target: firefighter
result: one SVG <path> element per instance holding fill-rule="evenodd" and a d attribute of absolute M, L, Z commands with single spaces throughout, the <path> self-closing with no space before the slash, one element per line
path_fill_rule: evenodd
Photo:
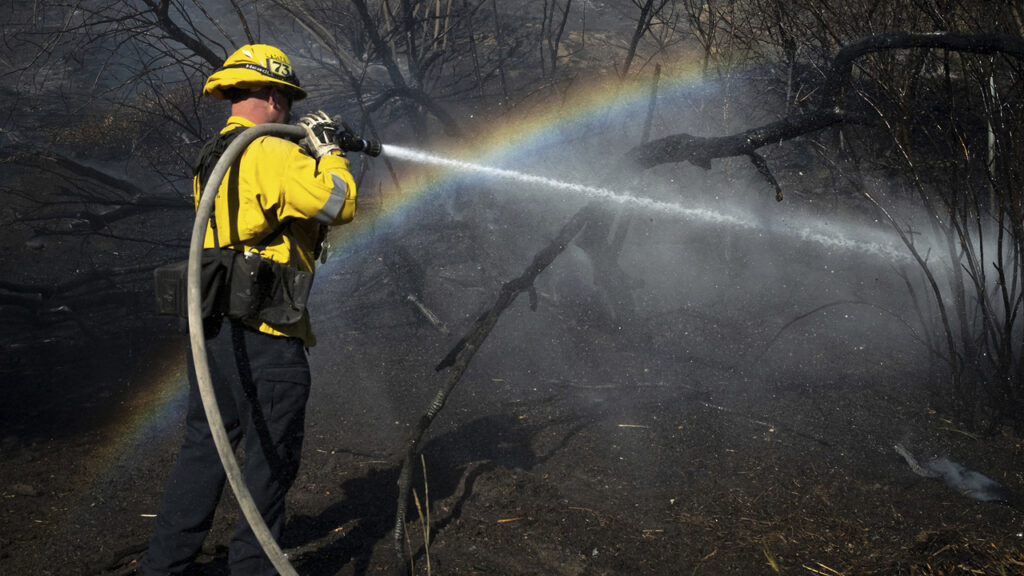
<path fill-rule="evenodd" d="M 212 381 L 229 438 L 235 448 L 244 442 L 244 479 L 256 505 L 275 539 L 280 540 L 285 518 L 285 496 L 297 474 L 304 431 L 305 410 L 311 382 L 306 350 L 316 343 L 304 304 L 293 318 L 283 315 L 260 315 L 238 318 L 216 308 L 203 322 Z M 254 140 L 234 163 L 220 185 L 204 246 L 237 255 L 258 256 L 288 278 L 304 274 L 311 280 L 318 249 L 327 226 L 344 224 L 354 217 L 356 188 L 348 163 L 337 142 L 338 127 L 323 111 L 303 117 L 298 124 L 306 130 L 304 145 L 269 135 Z M 209 531 L 226 479 L 204 412 L 189 351 L 189 394 L 184 441 L 169 477 L 141 572 L 149 576 L 185 573 L 196 558 Z M 238 48 L 207 80 L 203 95 L 231 102 L 231 115 L 221 133 L 205 145 L 195 165 L 194 191 L 197 205 L 205 179 L 230 140 L 244 128 L 265 123 L 288 123 L 293 102 L 306 97 L 288 57 L 279 48 L 255 43 Z M 240 517 L 229 547 L 229 565 L 232 575 L 260 576 L 276 574 L 244 517 Z"/>

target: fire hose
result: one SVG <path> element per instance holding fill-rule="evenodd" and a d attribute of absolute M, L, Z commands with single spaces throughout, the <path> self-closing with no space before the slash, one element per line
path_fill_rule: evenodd
<path fill-rule="evenodd" d="M 198 387 L 213 439 L 230 485 L 244 515 L 266 555 L 281 576 L 299 576 L 270 532 L 247 487 L 227 434 L 213 388 L 206 347 L 202 313 L 201 263 L 206 232 L 220 185 L 229 168 L 249 144 L 261 136 L 270 135 L 297 141 L 306 135 L 304 128 L 292 125 L 269 123 L 247 128 L 229 145 L 215 166 L 201 194 L 192 231 L 187 270 L 187 296 L 188 328 Z M 381 146 L 377 141 L 360 139 L 347 130 L 344 134 L 339 134 L 339 143 L 346 151 L 361 151 L 373 156 L 380 155 Z"/>

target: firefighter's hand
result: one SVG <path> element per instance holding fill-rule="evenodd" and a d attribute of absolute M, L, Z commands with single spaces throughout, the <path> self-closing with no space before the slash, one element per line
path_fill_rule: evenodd
<path fill-rule="evenodd" d="M 307 148 L 314 157 L 318 159 L 326 155 L 341 151 L 337 140 L 338 124 L 322 111 L 303 116 L 298 123 L 305 131 L 307 135 L 305 139 Z"/>

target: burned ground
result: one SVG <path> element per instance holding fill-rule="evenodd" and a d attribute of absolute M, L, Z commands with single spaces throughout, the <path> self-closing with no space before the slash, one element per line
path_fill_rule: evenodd
<path fill-rule="evenodd" d="M 593 300 L 553 299 L 546 288 L 577 284 L 569 254 L 546 270 L 535 311 L 524 295 L 505 313 L 427 435 L 415 493 L 429 514 L 430 544 L 426 548 L 418 512 L 410 511 L 409 541 L 418 573 L 431 574 L 1024 574 L 1024 542 L 1020 506 L 975 502 L 935 480 L 916 476 L 892 448 L 900 441 L 922 457 L 941 454 L 994 478 L 1017 494 L 1024 494 L 1024 441 L 1008 428 L 986 438 L 972 435 L 943 406 L 927 355 L 892 310 L 904 305 L 890 263 L 826 253 L 790 240 L 760 240 L 707 227 L 669 234 L 637 228 L 623 252 L 622 266 L 645 283 L 635 291 L 637 314 L 611 319 Z M 502 282 L 516 276 L 555 231 L 539 225 L 537 236 L 508 240 L 509 221 L 482 218 L 448 226 L 429 221 L 397 228 L 343 255 L 321 275 L 314 303 L 320 342 L 310 353 L 315 378 L 301 475 L 289 496 L 290 522 L 285 542 L 301 575 L 379 574 L 395 564 L 391 533 L 405 438 L 446 376 L 433 368 L 493 298 Z M 181 432 L 180 378 L 185 344 L 173 323 L 149 316 L 140 300 L 99 310 L 109 327 L 86 337 L 76 323 L 40 324 L 26 319 L 5 339 L 3 369 L 11 391 L 5 413 L 1 569 L 4 574 L 126 574 L 141 554 Z M 204 574 L 226 574 L 225 547 L 236 512 L 228 495 L 201 561 Z M 418 298 L 445 323 L 446 335 L 404 297 L 418 290 Z M 161 421 L 146 417 L 161 397 L 166 407 Z M 830 265 L 826 280 L 810 271 Z"/>
<path fill-rule="evenodd" d="M 502 53 L 481 5 L 465 37 L 492 55 L 481 71 L 475 45 L 424 83 L 474 138 L 416 141 L 431 152 L 504 160 L 505 167 L 647 195 L 671 203 L 716 202 L 749 208 L 757 229 L 736 230 L 644 213 L 634 215 L 619 263 L 635 299 L 625 310 L 590 280 L 595 265 L 578 246 L 570 246 L 538 280 L 535 311 L 525 293 L 506 311 L 425 437 L 415 490 L 429 520 L 410 509 L 409 542 L 417 574 L 740 574 L 875 575 L 1024 574 L 1023 504 L 978 502 L 915 472 L 892 448 L 900 442 L 923 460 L 941 455 L 997 480 L 1019 498 L 1024 494 L 1024 437 L 1007 425 L 981 435 L 951 407 L 947 365 L 928 350 L 928 334 L 942 334 L 917 269 L 886 258 L 852 254 L 776 232 L 795 205 L 827 227 L 854 220 L 892 236 L 862 194 L 916 196 L 922 173 L 937 186 L 920 191 L 938 198 L 945 186 L 970 172 L 951 158 L 983 159 L 985 146 L 963 135 L 1002 127 L 1010 147 L 1019 69 L 983 62 L 976 77 L 950 66 L 950 52 L 882 57 L 878 84 L 857 88 L 884 97 L 891 67 L 905 60 L 908 73 L 892 76 L 894 130 L 832 131 L 761 149 L 787 197 L 780 205 L 745 157 L 713 161 L 708 172 L 674 164 L 615 174 L 611 163 L 640 141 L 645 120 L 654 120 L 651 136 L 736 134 L 814 104 L 834 48 L 864 35 L 932 20 L 932 3 L 871 3 L 865 14 L 852 3 L 819 3 L 820 29 L 808 28 L 784 64 L 773 30 L 798 32 L 778 2 L 778 17 L 724 18 L 741 3 L 684 3 L 708 15 L 660 22 L 679 29 L 679 52 L 642 45 L 629 75 L 647 85 L 658 62 L 666 64 L 659 90 L 628 105 L 629 84 L 594 80 L 622 78 L 624 51 L 638 25 L 632 3 L 578 2 L 555 67 L 537 66 L 537 9 L 549 2 L 492 3 L 495 32 L 500 4 L 510 50 Z M 153 316 L 148 267 L 180 257 L 191 218 L 188 168 L 202 140 L 220 125 L 224 110 L 193 106 L 203 72 L 176 42 L 162 55 L 189 66 L 170 91 L 165 68 L 121 70 L 143 79 L 123 85 L 113 69 L 144 40 L 166 35 L 129 17 L 124 37 L 104 35 L 132 3 L 107 3 L 98 37 L 59 45 L 23 85 L 10 63 L 36 62 L 38 46 L 74 36 L 56 9 L 21 47 L 6 27 L 2 92 L 9 105 L 0 210 L 0 377 L 5 395 L 0 407 L 0 575 L 124 576 L 144 552 L 162 489 L 182 434 L 185 340 L 176 322 Z M 431 177 L 408 165 L 386 174 L 381 161 L 370 161 L 356 226 L 369 222 L 319 273 L 312 309 L 320 342 L 310 353 L 315 378 L 300 477 L 290 493 L 285 547 L 303 576 L 388 573 L 397 560 L 391 540 L 405 439 L 448 374 L 433 368 L 574 212 L 578 198 L 538 201 L 549 192 L 505 200 L 514 185 L 471 182 L 464 190 L 435 193 L 404 216 L 381 216 L 407 199 L 372 197 L 378 181 L 413 188 Z M 309 37 L 295 36 L 314 106 L 359 117 L 346 86 L 338 94 Z M 238 511 L 227 493 L 198 572 L 226 575 L 226 547 Z M 916 143 L 941 144 L 918 172 L 894 154 L 910 110 L 934 116 L 908 132 Z M 399 103 L 370 113 L 387 145 L 413 131 Z M 121 200 L 179 202 L 99 226 Z M 266 13 L 262 42 L 296 34 L 298 23 Z M 979 11 L 979 33 L 1021 22 L 987 5 Z M 147 82 L 171 97 L 167 114 L 149 113 Z M 694 34 L 715 14 L 731 22 L 696 47 Z M 916 240 L 933 225 L 903 213 L 898 220 Z M 573 91 L 580 91 L 596 117 L 580 122 Z M 39 7 L 12 3 L 9 11 L 38 22 Z M 728 48 L 746 35 L 770 40 L 759 48 Z M 997 86 L 1007 106 L 976 101 Z M 410 92 L 385 82 L 363 95 Z M 1018 155 L 1003 150 L 995 166 L 1016 167 Z M 542 134 L 523 131 L 540 119 L 551 125 Z M 385 78 L 380 61 L 370 58 L 368 72 Z M 207 3 L 213 12 L 234 13 L 237 6 Z M 851 175 L 847 154 L 867 160 Z M 852 91 L 844 106 L 864 108 Z M 733 68 L 752 56 L 755 69 Z"/>

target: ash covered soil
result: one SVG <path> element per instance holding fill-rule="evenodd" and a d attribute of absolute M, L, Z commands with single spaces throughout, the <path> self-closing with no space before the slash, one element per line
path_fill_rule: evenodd
<path fill-rule="evenodd" d="M 416 573 L 444 574 L 1024 574 L 1024 519 L 1018 506 L 973 501 L 939 482 L 915 475 L 892 447 L 899 441 L 923 458 L 941 455 L 994 478 L 1016 494 L 1024 494 L 1024 440 L 1007 426 L 983 438 L 972 434 L 945 408 L 926 353 L 889 309 L 865 304 L 899 290 L 886 265 L 835 264 L 828 282 L 806 274 L 819 255 L 792 245 L 785 261 L 734 244 L 726 234 L 699 232 L 700 240 L 636 230 L 622 261 L 628 272 L 646 282 L 635 290 L 637 314 L 616 320 L 593 297 L 571 299 L 573 251 L 551 266 L 533 311 L 525 293 L 506 311 L 426 435 L 416 491 L 429 513 L 429 548 L 415 507 L 407 516 Z M 433 368 L 493 300 L 502 282 L 517 276 L 558 227 L 512 244 L 491 229 L 446 225 L 386 235 L 321 273 L 313 305 L 320 342 L 310 353 L 314 376 L 301 474 L 289 496 L 289 525 L 284 543 L 301 575 L 378 574 L 395 564 L 392 537 L 398 475 L 407 435 L 448 375 Z M 127 575 L 144 548 L 182 430 L 179 391 L 185 342 L 172 323 L 151 318 L 145 293 L 135 302 L 120 300 L 101 311 L 106 328 L 85 333 L 80 324 L 15 318 L 25 330 L 6 335 L 2 366 L 5 383 L 0 558 L 0 574 Z M 200 563 L 201 574 L 226 575 L 226 546 L 237 511 L 227 495 Z M 450 332 L 445 334 L 405 297 L 415 292 Z"/>

